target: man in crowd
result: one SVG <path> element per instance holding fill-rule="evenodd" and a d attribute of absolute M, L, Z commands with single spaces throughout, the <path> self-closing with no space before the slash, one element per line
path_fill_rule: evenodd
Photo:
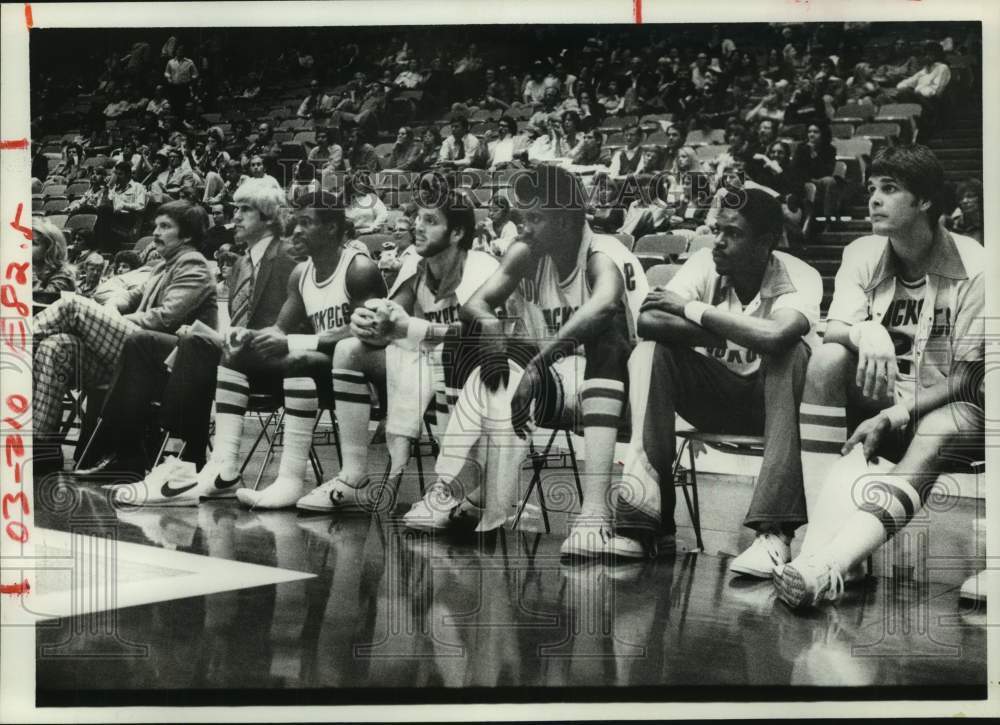
<path fill-rule="evenodd" d="M 792 607 L 804 607 L 841 597 L 845 584 L 861 579 L 864 560 L 910 521 L 926 502 L 940 474 L 984 458 L 984 318 L 986 266 L 984 248 L 971 238 L 947 232 L 939 223 L 945 179 L 941 164 L 927 146 L 887 147 L 873 159 L 868 185 L 872 233 L 847 246 L 837 277 L 824 342 L 810 361 L 800 414 L 803 469 L 809 503 L 809 526 L 799 557 L 787 564 L 787 556 L 773 572 L 777 595 Z"/>
<path fill-rule="evenodd" d="M 470 167 L 474 165 L 479 155 L 480 145 L 478 138 L 470 133 L 468 119 L 463 115 L 456 114 L 451 117 L 450 125 L 451 134 L 442 143 L 439 156 L 439 164 L 446 168 L 460 169 Z"/>
<path fill-rule="evenodd" d="M 783 229 L 779 201 L 760 188 L 728 192 L 714 224 L 715 246 L 695 253 L 665 288 L 656 288 L 644 302 L 638 328 L 642 338 L 629 363 L 632 430 L 619 497 L 619 531 L 641 543 L 648 554 L 672 545 L 675 530 L 673 466 L 675 414 L 679 414 L 699 431 L 764 436 L 764 459 L 744 525 L 757 532 L 753 545 L 729 564 L 732 571 L 753 576 L 769 576 L 775 550 L 787 561 L 791 535 L 806 520 L 801 468 L 797 462 L 798 440 L 797 416 L 810 352 L 819 344 L 815 331 L 822 294 L 821 275 L 799 259 L 775 250 Z"/>
<path fill-rule="evenodd" d="M 133 239 L 135 223 L 141 213 L 145 211 L 147 202 L 147 192 L 144 186 L 132 179 L 132 167 L 130 161 L 124 160 L 115 164 L 112 182 L 108 189 L 107 202 L 105 206 L 99 209 L 99 223 L 101 227 L 98 237 L 104 245 L 117 248 Z"/>

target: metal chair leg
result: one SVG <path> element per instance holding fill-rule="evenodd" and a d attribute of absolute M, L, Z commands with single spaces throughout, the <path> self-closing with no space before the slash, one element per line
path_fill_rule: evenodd
<path fill-rule="evenodd" d="M 539 500 L 546 533 L 551 532 L 548 516 L 544 500 L 544 496 L 541 492 L 541 473 L 544 461 L 550 450 L 559 429 L 554 429 L 543 452 L 539 454 L 535 451 L 533 443 L 529 437 L 529 456 L 532 462 L 533 473 L 527 489 L 515 514 L 511 529 L 516 529 L 529 499 L 536 485 L 539 491 Z"/>
<path fill-rule="evenodd" d="M 580 503 L 582 507 L 584 498 L 580 476 L 575 453 L 575 449 L 572 440 L 572 433 L 567 429 L 565 433 L 566 440 L 569 451 L 571 466 L 574 476 Z"/>
<path fill-rule="evenodd" d="M 282 426 L 285 415 L 285 410 L 283 407 L 276 423 L 274 436 L 269 439 L 270 441 L 266 451 L 264 460 L 261 465 L 258 472 L 251 490 L 257 491 L 265 470 L 273 454 L 274 448 L 276 444 L 278 433 Z"/>
<path fill-rule="evenodd" d="M 689 441 L 688 447 L 691 475 L 692 494 L 694 506 L 693 509 L 694 517 L 693 521 L 695 525 L 696 541 L 699 550 L 704 550 L 700 520 L 700 509 L 697 485 L 697 475 L 695 461 L 696 457 L 695 448 Z"/>
<path fill-rule="evenodd" d="M 277 413 L 276 411 L 270 412 L 266 421 L 261 422 L 260 416 L 258 414 L 258 420 L 261 426 L 261 429 L 250 450 L 244 459 L 243 463 L 240 468 L 240 475 L 244 472 L 247 467 L 252 456 L 256 451 L 260 443 L 261 439 L 267 435 L 267 428 Z M 271 444 L 271 438 L 267 436 L 268 443 Z"/>
<path fill-rule="evenodd" d="M 94 425 L 93 431 L 92 431 L 82 452 L 78 458 L 73 468 L 74 471 L 79 470 L 82 462 L 87 460 L 87 458 L 89 451 L 97 436 L 101 428 L 103 421 L 103 417 L 98 417 Z"/>

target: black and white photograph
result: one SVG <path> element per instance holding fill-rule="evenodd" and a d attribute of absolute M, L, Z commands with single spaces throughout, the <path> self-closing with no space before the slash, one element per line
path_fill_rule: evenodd
<path fill-rule="evenodd" d="M 976 2 L 730 2 L 508 3 L 338 2 L 4 4 L 0 304 L 2 556 L 0 706 L 16 721 L 506 720 L 998 714 L 996 669 L 997 528 L 986 523 L 998 362 L 997 256 L 984 241 L 999 220 L 983 189 L 997 180 L 998 7 Z"/>

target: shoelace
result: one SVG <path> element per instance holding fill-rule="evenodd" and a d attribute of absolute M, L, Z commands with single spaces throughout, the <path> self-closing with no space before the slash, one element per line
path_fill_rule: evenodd
<path fill-rule="evenodd" d="M 763 537 L 766 552 L 774 565 L 781 566 L 786 563 L 784 560 L 784 551 L 783 547 L 779 546 L 780 539 L 776 535 L 768 534 Z"/>
<path fill-rule="evenodd" d="M 832 564 L 826 564 L 826 572 L 829 579 L 829 588 L 825 594 L 825 598 L 834 602 L 843 595 L 845 588 L 845 582 L 838 568 Z"/>

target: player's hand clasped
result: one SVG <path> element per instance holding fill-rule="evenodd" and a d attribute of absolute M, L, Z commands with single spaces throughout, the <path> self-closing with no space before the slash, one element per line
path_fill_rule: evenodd
<path fill-rule="evenodd" d="M 276 327 L 270 327 L 255 332 L 250 340 L 250 349 L 254 352 L 266 358 L 275 358 L 284 356 L 289 352 L 287 336 L 281 330 Z"/>
<path fill-rule="evenodd" d="M 685 304 L 688 301 L 676 293 L 663 287 L 657 287 L 652 289 L 641 305 L 640 312 L 644 312 L 652 310 L 658 310 L 666 313 L 683 317 Z"/>
<path fill-rule="evenodd" d="M 894 345 L 887 329 L 879 321 L 869 321 L 856 324 L 852 328 L 850 334 L 858 349 L 858 363 L 856 375 L 856 384 L 862 391 L 864 397 L 873 400 L 882 400 L 887 396 L 892 397 L 898 372 Z"/>
<path fill-rule="evenodd" d="M 385 345 L 392 341 L 406 337 L 409 323 L 410 316 L 403 307 L 394 301 L 385 299 L 373 299 L 367 301 L 364 306 L 358 308 L 353 312 L 351 320 L 351 330 L 354 335 L 365 342 L 375 345 Z"/>
<path fill-rule="evenodd" d="M 862 422 L 845 443 L 841 450 L 842 455 L 847 455 L 858 443 L 862 443 L 865 459 L 872 462 L 876 457 L 876 453 L 883 438 L 892 428 L 891 422 L 887 416 L 880 412 L 880 413 Z"/>
<path fill-rule="evenodd" d="M 515 390 L 511 399 L 511 419 L 513 430 L 518 437 L 524 439 L 535 426 L 534 416 L 543 383 L 541 372 L 535 364 L 529 364 L 526 368 L 524 374 Z"/>

